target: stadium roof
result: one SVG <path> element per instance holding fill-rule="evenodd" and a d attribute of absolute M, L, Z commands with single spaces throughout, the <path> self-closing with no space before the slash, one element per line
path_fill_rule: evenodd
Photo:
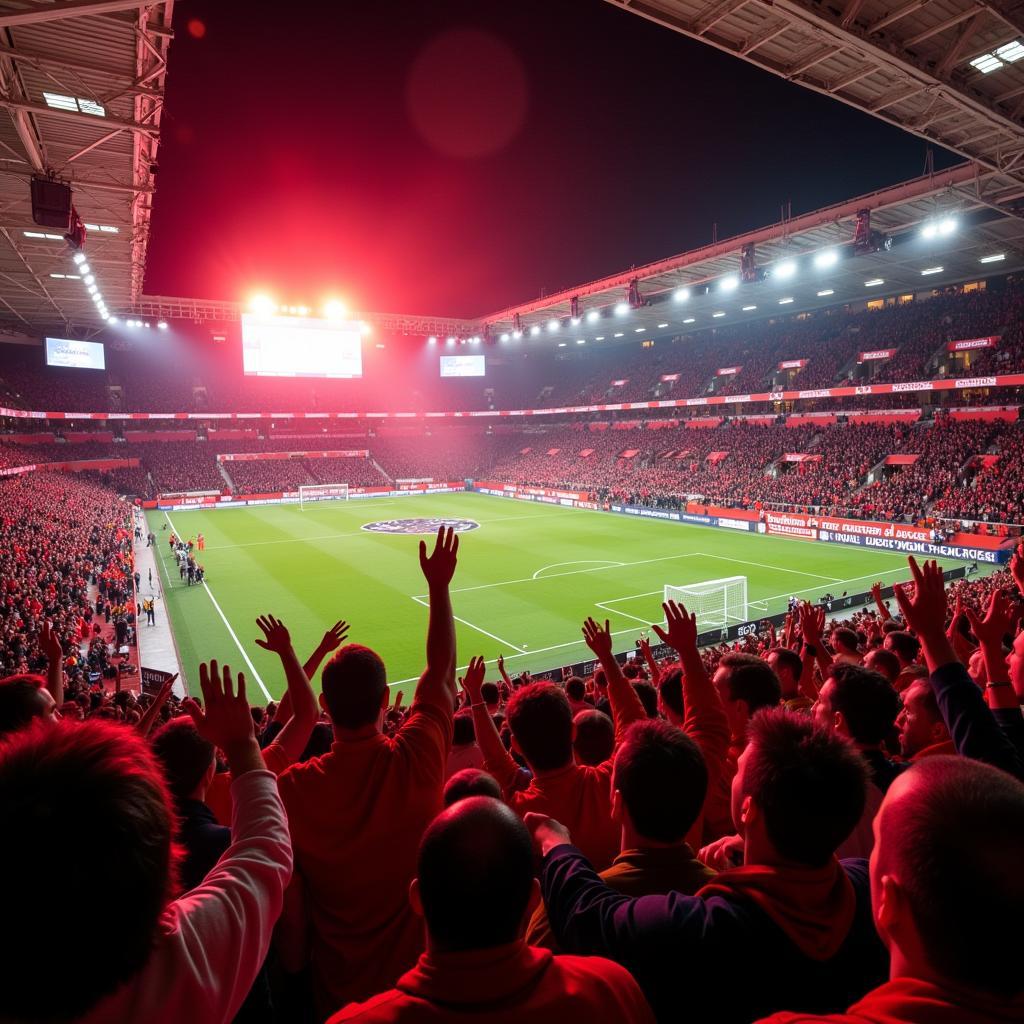
<path fill-rule="evenodd" d="M 108 308 L 128 308 L 141 298 L 154 184 L 173 0 L 53 0 L 49 2 L 0 2 L 0 109 L 0 245 L 0 329 L 32 332 L 51 327 L 81 332 L 101 325 L 95 306 L 59 230 L 38 227 L 32 220 L 29 180 L 33 174 L 51 171 L 72 185 L 74 206 L 87 227 L 88 264 Z"/>
<path fill-rule="evenodd" d="M 613 342 L 696 330 L 762 317 L 869 300 L 895 294 L 916 293 L 1024 268 L 1024 221 L 1015 209 L 1024 195 L 1024 187 L 1010 177 L 963 164 L 936 175 L 920 178 L 666 259 L 498 312 L 483 318 L 492 336 L 513 333 L 517 320 L 524 334 L 548 332 L 554 320 L 559 327 L 549 331 L 568 345 L 581 339 Z M 858 211 L 870 210 L 872 230 L 879 232 L 878 251 L 856 255 L 852 244 Z M 740 277 L 742 248 L 753 245 L 757 266 L 767 272 L 763 281 L 729 286 Z M 630 309 L 626 294 L 634 281 L 646 305 Z M 832 265 L 820 266 L 815 257 L 825 253 L 836 256 Z M 577 300 L 580 323 L 570 321 L 573 299 Z"/>
<path fill-rule="evenodd" d="M 613 5 L 710 45 L 803 86 L 829 96 L 963 155 L 989 170 L 1003 171 L 1024 182 L 1024 8 L 1013 0 L 832 0 L 820 4 L 805 0 L 605 0 Z M 780 128 L 780 145 L 785 145 L 785 128 Z M 857 145 L 853 139 L 839 144 Z"/>

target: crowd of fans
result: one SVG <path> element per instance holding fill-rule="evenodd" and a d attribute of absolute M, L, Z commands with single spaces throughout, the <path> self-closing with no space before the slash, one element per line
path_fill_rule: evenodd
<path fill-rule="evenodd" d="M 338 621 L 303 662 L 285 625 L 270 614 L 256 621 L 257 644 L 278 656 L 286 688 L 281 702 L 251 707 L 243 674 L 215 662 L 199 667 L 200 696 L 76 690 L 96 585 L 114 602 L 130 573 L 130 520 L 122 502 L 79 478 L 35 476 L 2 483 L 4 672 L 0 685 L 0 870 L 11 880 L 5 904 L 0 1018 L 16 1021 L 403 1021 L 788 1022 L 1005 1022 L 1022 1018 L 1024 994 L 1012 924 L 1024 914 L 1024 548 L 1003 572 L 960 579 L 947 590 L 938 566 L 909 560 L 914 583 L 897 587 L 893 599 L 829 622 L 825 607 L 795 602 L 785 623 L 701 652 L 695 616 L 672 602 L 633 662 L 615 658 L 608 625 L 586 620 L 582 634 L 596 661 L 592 675 L 545 683 L 457 654 L 449 584 L 473 549 L 445 528 L 418 554 L 429 598 L 425 668 L 408 707 L 390 691 L 384 662 Z M 67 950 L 56 979 L 49 950 Z"/>
<path fill-rule="evenodd" d="M 1019 371 L 1024 363 L 1024 293 L 1017 278 L 989 281 L 986 288 L 966 293 L 957 289 L 883 309 L 854 312 L 836 309 L 708 330 L 657 341 L 650 349 L 615 344 L 615 335 L 632 329 L 633 323 L 614 318 L 601 333 L 605 342 L 565 348 L 529 342 L 503 347 L 497 359 L 486 349 L 487 371 L 485 378 L 439 378 L 436 349 L 415 352 L 400 338 L 364 346 L 361 380 L 264 378 L 243 375 L 239 339 L 211 346 L 208 332 L 192 337 L 183 329 L 161 334 L 159 346 L 107 344 L 107 370 L 91 371 L 44 367 L 39 350 L 9 345 L 0 377 L 0 405 L 57 411 L 126 412 L 250 412 L 397 411 L 515 409 L 757 392 L 786 387 L 813 389 L 853 382 L 901 382 L 967 374 Z M 956 357 L 945 349 L 948 341 L 999 336 L 996 348 Z M 858 352 L 893 348 L 898 351 L 889 359 L 857 363 Z M 780 371 L 780 362 L 805 361 L 802 367 Z M 718 369 L 740 367 L 737 373 L 718 377 Z M 404 387 L 393 387 L 399 374 Z"/>

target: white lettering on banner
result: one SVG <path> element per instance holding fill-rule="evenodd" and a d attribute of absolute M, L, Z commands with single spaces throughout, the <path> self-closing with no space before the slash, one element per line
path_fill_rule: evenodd
<path fill-rule="evenodd" d="M 779 401 L 783 400 L 784 396 L 784 392 L 778 391 L 768 393 L 768 401 Z"/>
<path fill-rule="evenodd" d="M 739 520 L 728 518 L 717 518 L 717 525 L 721 527 L 748 532 L 750 531 L 751 521 L 743 520 Z"/>
<path fill-rule="evenodd" d="M 986 377 L 966 378 L 956 379 L 957 388 L 989 387 L 996 385 L 996 379 L 993 375 Z"/>
<path fill-rule="evenodd" d="M 855 395 L 868 395 L 872 394 L 873 390 L 872 386 L 855 386 Z"/>
<path fill-rule="evenodd" d="M 798 398 L 811 398 L 830 397 L 831 393 L 831 389 L 827 388 L 803 390 L 798 392 Z"/>
<path fill-rule="evenodd" d="M 703 398 L 693 398 L 685 400 L 687 406 L 702 406 L 707 404 L 707 400 Z"/>
<path fill-rule="evenodd" d="M 933 382 L 928 381 L 926 382 L 919 382 L 897 383 L 891 384 L 892 392 L 905 392 L 928 391 L 933 390 Z"/>
<path fill-rule="evenodd" d="M 916 554 L 951 557 L 966 560 L 994 563 L 998 561 L 996 551 L 987 549 L 955 546 L 914 541 L 908 541 L 885 538 L 869 538 L 864 539 L 865 546 Z"/>
<path fill-rule="evenodd" d="M 751 401 L 751 397 L 748 393 L 747 395 L 743 395 L 729 396 L 727 400 L 732 403 L 743 403 Z"/>

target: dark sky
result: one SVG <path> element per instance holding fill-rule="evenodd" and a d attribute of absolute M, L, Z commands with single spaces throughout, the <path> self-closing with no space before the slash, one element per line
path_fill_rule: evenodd
<path fill-rule="evenodd" d="M 177 6 L 146 287 L 148 293 L 238 300 L 261 288 L 283 302 L 317 305 L 330 293 L 343 297 L 355 309 L 473 316 L 708 243 L 715 221 L 721 238 L 777 220 L 781 203 L 790 200 L 795 215 L 922 173 L 927 148 L 922 140 L 598 0 L 384 0 L 261 5 L 241 0 L 186 0 Z M 936 150 L 937 168 L 958 160 Z"/>

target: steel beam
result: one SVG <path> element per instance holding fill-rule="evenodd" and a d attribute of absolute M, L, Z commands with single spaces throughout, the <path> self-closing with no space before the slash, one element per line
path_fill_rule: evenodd
<path fill-rule="evenodd" d="M 0 28 L 5 28 L 49 22 L 79 17 L 97 15 L 155 6 L 160 0 L 54 0 L 54 2 L 21 11 L 0 14 Z"/>

